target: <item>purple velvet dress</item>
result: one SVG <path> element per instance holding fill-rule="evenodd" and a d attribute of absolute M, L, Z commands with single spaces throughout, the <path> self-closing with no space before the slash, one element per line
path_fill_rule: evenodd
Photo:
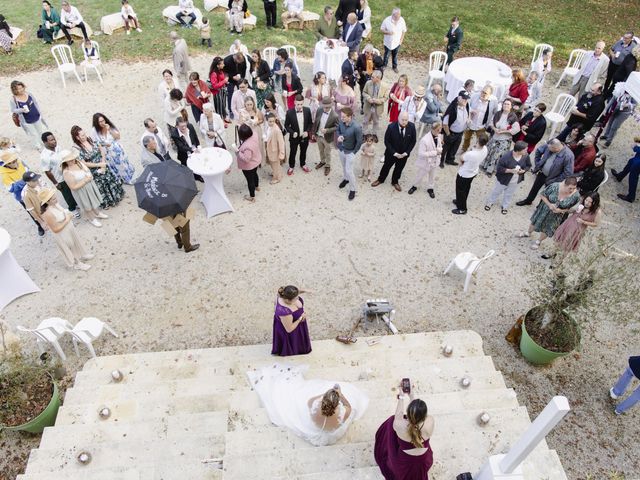
<path fill-rule="evenodd" d="M 280 304 L 276 298 L 276 303 L 274 317 L 272 351 L 272 355 L 286 356 L 306 354 L 310 353 L 312 349 L 307 322 L 302 322 L 290 334 L 286 331 L 280 319 L 281 316 L 292 315 L 294 322 L 297 322 L 304 312 L 304 303 L 303 298 L 299 297 L 302 304 L 302 307 L 294 311 Z"/>
<path fill-rule="evenodd" d="M 374 456 L 377 464 L 386 480 L 428 480 L 428 472 L 433 463 L 433 453 L 429 444 L 429 440 L 425 440 L 423 446 L 428 449 L 424 454 L 417 456 L 409 455 L 403 451 L 415 448 L 414 445 L 399 438 L 393 428 L 394 416 L 391 416 L 380 426 L 376 433 L 375 438 Z"/>

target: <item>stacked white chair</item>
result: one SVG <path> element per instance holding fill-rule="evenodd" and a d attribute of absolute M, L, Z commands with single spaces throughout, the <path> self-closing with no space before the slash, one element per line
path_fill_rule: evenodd
<path fill-rule="evenodd" d="M 262 59 L 267 62 L 271 70 L 273 67 L 274 63 L 277 56 L 277 48 L 275 47 L 267 47 L 263 49 L 262 55 Z"/>
<path fill-rule="evenodd" d="M 568 63 L 564 69 L 555 87 L 558 88 L 560 84 L 565 77 L 572 79 L 578 74 L 581 68 L 586 56 L 588 52 L 582 49 L 575 49 L 571 51 Z"/>
<path fill-rule="evenodd" d="M 300 74 L 300 70 L 297 63 L 297 49 L 295 46 L 291 45 L 284 45 L 280 48 L 282 48 L 286 50 L 296 69 L 298 73 L 299 74 Z"/>
<path fill-rule="evenodd" d="M 495 250 L 490 250 L 481 258 L 470 252 L 463 252 L 457 255 L 449 264 L 442 274 L 446 275 L 454 265 L 459 270 L 465 273 L 466 277 L 463 291 L 467 292 L 471 279 L 477 272 L 483 262 L 495 254 Z"/>
<path fill-rule="evenodd" d="M 545 113 L 545 117 L 551 124 L 551 128 L 549 138 L 553 138 L 559 126 L 563 124 L 567 119 L 569 114 L 578 101 L 571 95 L 567 94 L 560 94 L 556 99 L 552 109 L 549 112 Z"/>
<path fill-rule="evenodd" d="M 56 317 L 52 317 L 44 320 L 34 329 L 28 329 L 21 326 L 17 326 L 17 330 L 23 332 L 33 334 L 36 338 L 38 348 L 41 353 L 44 352 L 44 345 L 48 344 L 52 346 L 62 360 L 66 360 L 66 356 L 59 343 L 59 339 L 72 328 L 72 325 L 66 320 Z"/>
<path fill-rule="evenodd" d="M 103 331 L 106 330 L 117 338 L 118 336 L 112 328 L 102 321 L 94 317 L 85 317 L 68 332 L 72 335 L 76 355 L 79 355 L 77 344 L 79 342 L 84 344 L 95 359 L 96 355 L 92 343 L 93 341 L 100 337 Z"/>
<path fill-rule="evenodd" d="M 444 67 L 447 60 L 447 56 L 446 52 L 439 51 L 435 51 L 430 54 L 429 61 L 429 73 L 428 71 L 429 81 L 427 87 L 429 90 L 434 80 L 440 80 L 444 89 L 444 76 L 445 78 Z"/>
<path fill-rule="evenodd" d="M 87 70 L 90 69 L 94 70 L 101 84 L 103 84 L 102 75 L 104 71 L 101 60 L 94 64 L 87 56 L 84 52 L 84 60 L 81 65 L 83 68 L 84 79 L 87 83 Z M 98 42 L 92 40 L 92 46 L 95 50 L 98 58 L 101 59 L 100 52 L 100 48 Z"/>
<path fill-rule="evenodd" d="M 78 81 L 82 86 L 82 81 L 78 73 L 71 49 L 68 45 L 57 45 L 51 48 L 52 55 L 53 55 L 62 79 L 64 88 L 66 88 L 65 74 L 70 72 L 74 74 Z"/>

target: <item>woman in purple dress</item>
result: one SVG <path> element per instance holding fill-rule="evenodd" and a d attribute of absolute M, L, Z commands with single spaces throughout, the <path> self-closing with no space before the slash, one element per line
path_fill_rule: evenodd
<path fill-rule="evenodd" d="M 303 299 L 298 295 L 305 290 L 299 290 L 296 286 L 279 287 L 274 316 L 272 355 L 286 356 L 306 354 L 312 351 Z"/>
<path fill-rule="evenodd" d="M 425 402 L 419 399 L 414 399 L 412 391 L 409 395 L 410 402 L 405 412 L 406 395 L 402 393 L 398 396 L 398 402 L 395 415 L 388 418 L 377 430 L 375 438 L 374 457 L 383 475 L 386 480 L 428 480 L 428 473 L 433 463 L 433 453 L 428 441 L 432 434 L 434 426 L 434 419 L 427 414 L 427 406 Z"/>

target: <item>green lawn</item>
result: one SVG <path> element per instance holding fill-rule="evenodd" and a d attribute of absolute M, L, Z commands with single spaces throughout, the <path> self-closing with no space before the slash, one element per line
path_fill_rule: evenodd
<path fill-rule="evenodd" d="M 538 42 L 551 43 L 556 49 L 556 65 L 564 64 L 572 48 L 590 47 L 600 38 L 609 45 L 620 37 L 622 32 L 640 24 L 640 7 L 637 0 L 536 0 L 529 2 L 510 0 L 478 0 L 474 2 L 459 0 L 399 0 L 394 3 L 381 0 L 369 0 L 373 15 L 374 44 L 380 47 L 382 42 L 379 26 L 394 4 L 401 7 L 409 29 L 402 53 L 423 61 L 431 51 L 442 48 L 442 39 L 451 16 L 460 15 L 465 36 L 460 55 L 467 56 L 476 54 L 498 58 L 513 65 L 528 65 L 533 47 Z M 130 0 L 140 18 L 144 32 L 140 34 L 134 32 L 127 38 L 122 30 L 111 36 L 98 36 L 104 60 L 117 59 L 131 61 L 141 59 L 168 58 L 172 49 L 166 37 L 171 28 L 163 22 L 161 11 L 175 0 Z M 0 55 L 0 74 L 11 74 L 55 65 L 48 48 L 34 35 L 40 22 L 40 0 L 4 0 L 2 12 L 10 22 L 26 30 L 28 42 L 20 46 L 12 56 Z M 265 20 L 261 0 L 248 0 L 250 9 L 258 18 L 258 28 L 243 35 L 243 40 L 250 48 L 289 43 L 296 45 L 302 55 L 311 55 L 314 38 L 310 32 L 288 31 L 267 31 L 264 27 Z M 226 52 L 232 38 L 223 28 L 223 14 L 207 13 L 211 23 L 214 46 L 211 50 L 200 47 L 198 30 L 179 29 L 188 41 L 192 52 L 208 51 L 212 54 Z M 95 31 L 99 31 L 99 21 L 103 15 L 120 11 L 120 0 L 76 0 L 73 4 L 79 8 L 85 19 Z M 326 3 L 337 5 L 337 0 L 305 0 L 305 9 L 320 12 Z M 196 7 L 202 8 L 203 0 L 195 0 Z M 80 46 L 74 45 L 78 55 Z M 601 12 L 615 12 L 608 15 Z"/>

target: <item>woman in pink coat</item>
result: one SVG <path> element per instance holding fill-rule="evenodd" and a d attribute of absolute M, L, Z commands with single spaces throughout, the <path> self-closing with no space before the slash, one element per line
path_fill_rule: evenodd
<path fill-rule="evenodd" d="M 259 191 L 259 178 L 256 170 L 262 161 L 262 155 L 260 149 L 260 138 L 253 131 L 250 126 L 246 124 L 241 124 L 238 129 L 238 135 L 239 143 L 236 154 L 238 166 L 243 172 L 248 184 L 249 192 L 249 196 L 244 196 L 244 199 L 251 202 L 255 202 L 255 190 Z"/>

